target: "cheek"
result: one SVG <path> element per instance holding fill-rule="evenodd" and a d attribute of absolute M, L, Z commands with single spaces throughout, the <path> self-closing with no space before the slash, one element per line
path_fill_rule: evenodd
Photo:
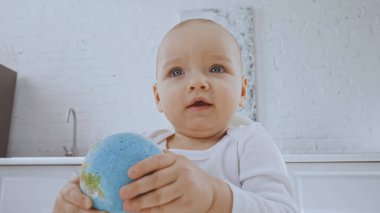
<path fill-rule="evenodd" d="M 176 88 L 172 88 L 172 87 L 167 86 L 161 88 L 161 102 L 164 108 L 171 108 L 176 105 L 180 104 L 182 100 L 182 97 L 180 89 Z"/>
<path fill-rule="evenodd" d="M 237 86 L 238 84 L 235 82 L 231 82 L 230 80 L 230 82 L 219 85 L 219 86 L 220 87 L 216 88 L 219 94 L 222 98 L 222 99 L 226 99 L 227 102 L 227 98 L 229 102 L 233 101 L 232 102 L 240 100 L 241 92 L 241 87 Z"/>

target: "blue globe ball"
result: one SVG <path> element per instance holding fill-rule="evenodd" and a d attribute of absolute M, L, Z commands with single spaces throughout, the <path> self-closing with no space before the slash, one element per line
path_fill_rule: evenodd
<path fill-rule="evenodd" d="M 121 187 L 134 181 L 128 177 L 128 169 L 138 162 L 146 158 L 162 153 L 162 152 L 157 146 L 147 139 L 138 134 L 132 133 L 121 133 L 119 134 L 111 135 L 95 145 L 87 154 L 83 163 L 80 179 L 80 187 L 83 192 L 92 198 L 93 202 L 93 208 L 110 212 L 111 213 L 124 213 L 122 207 L 123 203 L 119 196 L 119 191 Z"/>

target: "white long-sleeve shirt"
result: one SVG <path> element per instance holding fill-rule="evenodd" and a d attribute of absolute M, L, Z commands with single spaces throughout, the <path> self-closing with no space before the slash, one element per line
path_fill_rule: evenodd
<path fill-rule="evenodd" d="M 197 150 L 169 149 L 174 153 L 186 156 L 195 163 L 202 169 L 209 174 L 225 181 L 229 186 L 233 194 L 233 202 L 232 213 L 285 213 L 296 212 L 292 189 L 284 162 L 276 145 L 259 123 L 254 123 L 246 126 L 234 127 L 229 127 L 225 136 L 217 143 L 213 146 L 205 150 Z M 174 134 L 173 130 L 166 129 L 162 129 L 146 135 L 162 149 L 166 149 L 167 138 Z"/>

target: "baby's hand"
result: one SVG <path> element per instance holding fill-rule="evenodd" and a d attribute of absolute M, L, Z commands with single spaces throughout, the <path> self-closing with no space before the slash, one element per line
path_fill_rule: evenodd
<path fill-rule="evenodd" d="M 104 212 L 91 209 L 92 205 L 92 199 L 85 195 L 80 191 L 79 182 L 79 177 L 78 177 L 64 186 L 58 195 L 57 199 L 56 199 L 53 212 L 56 213 L 104 213 Z"/>
<path fill-rule="evenodd" d="M 126 211 L 143 212 L 206 212 L 210 209 L 214 199 L 213 178 L 203 171 L 187 158 L 167 151 L 166 153 L 154 156 L 146 159 L 136 164 L 128 170 L 128 176 L 133 179 L 139 179 L 127 185 L 122 187 L 120 191 L 120 197 L 124 202 L 123 206 Z"/>

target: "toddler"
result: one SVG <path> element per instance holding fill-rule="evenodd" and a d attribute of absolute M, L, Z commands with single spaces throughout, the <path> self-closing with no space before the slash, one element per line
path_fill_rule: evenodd
<path fill-rule="evenodd" d="M 296 212 L 291 186 L 284 163 L 276 146 L 260 124 L 256 123 L 237 127 L 229 126 L 238 108 L 244 105 L 247 86 L 247 80 L 242 74 L 242 64 L 239 46 L 233 36 L 220 25 L 210 20 L 202 19 L 192 19 L 180 23 L 168 32 L 159 46 L 156 65 L 156 82 L 153 87 L 154 96 L 158 111 L 163 112 L 172 125 L 173 129 L 161 129 L 147 135 L 155 144 L 164 149 L 164 153 L 141 161 L 129 169 L 128 176 L 136 181 L 120 188 L 120 197 L 123 201 L 123 208 L 128 212 L 185 212 L 198 213 L 211 212 L 220 213 L 227 212 L 246 213 L 250 212 L 271 213 Z M 78 178 L 64 186 L 57 198 L 54 208 L 54 213 L 73 212 L 101 212 L 91 209 L 92 200 L 80 192 Z"/>

